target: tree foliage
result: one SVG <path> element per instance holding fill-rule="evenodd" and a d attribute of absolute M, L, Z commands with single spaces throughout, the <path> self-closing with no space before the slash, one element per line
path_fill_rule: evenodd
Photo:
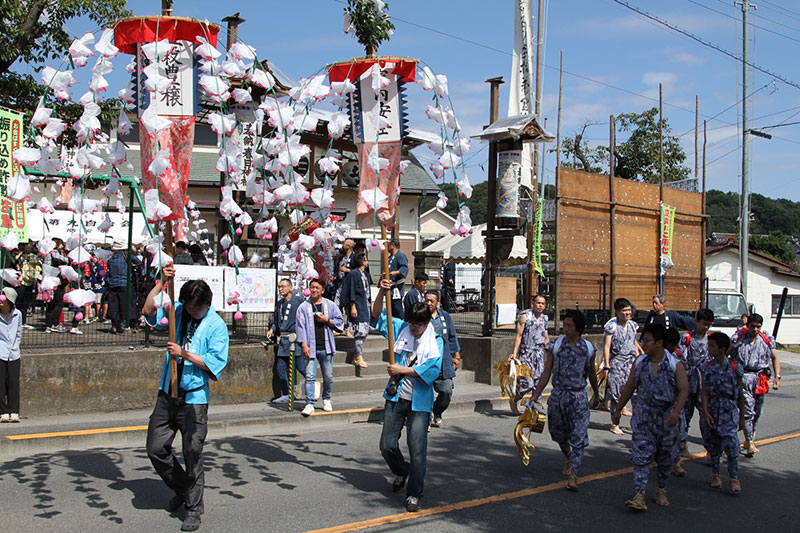
<path fill-rule="evenodd" d="M 800 203 L 785 199 L 773 199 L 754 193 L 751 197 L 751 221 L 750 230 L 752 235 L 763 235 L 775 231 L 779 231 L 786 235 L 800 236 Z M 711 218 L 711 228 L 713 232 L 728 233 L 739 233 L 739 213 L 740 209 L 739 194 L 731 192 L 724 192 L 716 190 L 709 190 L 707 194 L 707 211 Z"/>
<path fill-rule="evenodd" d="M 760 252 L 770 256 L 782 262 L 792 265 L 795 261 L 795 255 L 789 241 L 789 237 L 779 230 L 775 230 L 764 236 L 756 236 L 751 238 L 749 249 Z"/>
<path fill-rule="evenodd" d="M 485 181 L 473 186 L 473 193 L 471 198 L 466 200 L 466 205 L 470 206 L 472 223 L 481 224 L 486 223 L 487 219 L 488 201 L 488 181 Z M 455 218 L 458 212 L 459 208 L 456 198 L 458 198 L 456 185 L 452 183 L 444 183 L 441 189 L 449 199 L 444 212 Z M 439 197 L 435 195 L 420 196 L 419 209 L 419 214 L 423 213 L 435 207 Z"/>
<path fill-rule="evenodd" d="M 78 17 L 86 17 L 99 26 L 104 26 L 119 18 L 130 14 L 125 8 L 126 0 L 0 0 L 0 74 L 6 74 L 17 60 L 39 67 L 49 60 L 59 59 L 65 56 L 74 37 L 70 35 L 65 25 L 68 20 Z"/>
<path fill-rule="evenodd" d="M 658 118 L 658 109 L 654 107 L 639 113 L 626 113 L 616 117 L 617 134 L 628 134 L 628 139 L 615 145 L 615 175 L 621 178 L 649 183 L 658 183 L 660 179 L 660 124 Z M 595 124 L 587 122 L 574 137 L 567 137 L 562 141 L 561 154 L 564 167 L 597 173 L 608 172 L 610 147 L 601 145 L 593 148 L 584 140 L 584 134 L 587 127 Z M 673 181 L 689 178 L 689 170 L 684 164 L 686 156 L 676 136 L 672 135 L 667 119 L 663 119 L 663 141 L 664 181 Z"/>
<path fill-rule="evenodd" d="M 380 0 L 348 0 L 344 9 L 345 17 L 345 33 L 354 32 L 358 41 L 365 49 L 367 55 L 375 55 L 380 44 L 391 37 L 394 26 L 385 10 L 389 4 Z"/>

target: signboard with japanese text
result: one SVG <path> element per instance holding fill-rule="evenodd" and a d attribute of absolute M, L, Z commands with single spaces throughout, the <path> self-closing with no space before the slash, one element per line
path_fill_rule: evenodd
<path fill-rule="evenodd" d="M 213 295 L 212 300 L 212 305 L 219 311 L 225 311 L 224 295 L 226 294 L 225 289 L 225 267 L 219 266 L 189 265 L 181 264 L 175 264 L 174 291 L 176 302 L 181 288 L 186 282 L 194 280 L 202 280 L 206 282 L 211 289 Z"/>
<path fill-rule="evenodd" d="M 173 80 L 169 88 L 157 94 L 157 115 L 163 115 L 190 116 L 195 115 L 195 102 L 196 82 L 195 61 L 192 44 L 186 41 L 178 41 L 159 67 L 160 74 Z M 149 65 L 149 60 L 144 56 L 141 44 L 137 46 L 135 79 L 136 87 L 136 97 L 139 116 L 149 107 L 151 94 L 145 87 L 145 81 L 147 77 L 143 70 Z"/>
<path fill-rule="evenodd" d="M 247 102 L 249 103 L 232 105 L 231 107 L 237 118 L 237 124 L 231 139 L 239 144 L 241 156 L 241 172 L 233 186 L 235 190 L 245 191 L 247 177 L 253 168 L 253 160 L 256 153 L 259 141 L 258 135 L 251 132 L 250 129 L 255 119 L 255 105 L 251 102 Z"/>
<path fill-rule="evenodd" d="M 405 98 L 403 91 L 403 82 L 399 80 L 397 75 L 391 74 L 384 74 L 390 83 L 385 87 L 380 89 L 377 96 L 372 88 L 372 68 L 359 78 L 355 92 L 350 94 L 349 106 L 353 128 L 353 140 L 358 143 L 369 142 L 381 142 L 400 141 L 405 134 L 406 121 Z M 376 128 L 374 117 L 370 119 L 370 114 L 377 114 L 381 120 L 388 121 L 388 125 L 380 131 Z"/>
<path fill-rule="evenodd" d="M 23 126 L 23 116 L 10 110 L 0 109 L 0 238 L 4 237 L 9 231 L 15 231 L 20 242 L 28 242 L 26 203 L 9 199 L 7 195 L 7 183 L 17 173 L 21 171 L 21 166 L 15 162 L 12 156 L 13 151 L 22 146 Z"/>

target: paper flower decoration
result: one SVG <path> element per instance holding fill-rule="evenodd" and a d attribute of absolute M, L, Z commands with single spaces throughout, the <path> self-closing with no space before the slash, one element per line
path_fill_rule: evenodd
<path fill-rule="evenodd" d="M 15 287 L 21 284 L 20 278 L 22 273 L 12 268 L 7 268 L 0 271 L 0 275 L 5 283 Z"/>
<path fill-rule="evenodd" d="M 156 309 L 161 309 L 168 310 L 172 306 L 172 302 L 169 295 L 166 291 L 162 291 L 153 297 L 153 303 Z"/>
<path fill-rule="evenodd" d="M 378 144 L 376 142 L 372 147 L 368 155 L 367 160 L 367 166 L 377 174 L 382 170 L 388 167 L 389 163 L 388 159 L 380 157 L 379 152 Z"/>
<path fill-rule="evenodd" d="M 89 261 L 92 255 L 82 246 L 78 246 L 71 251 L 68 255 L 72 262 L 80 265 L 85 263 Z"/>
<path fill-rule="evenodd" d="M 146 214 L 148 221 L 152 222 L 164 220 L 172 214 L 172 210 L 166 205 L 159 200 L 158 189 L 151 189 L 146 191 L 144 197 Z"/>
<path fill-rule="evenodd" d="M 69 265 L 59 266 L 60 275 L 69 281 L 77 281 L 80 277 L 78 273 Z"/>
<path fill-rule="evenodd" d="M 16 174 L 8 180 L 6 195 L 16 201 L 26 201 L 30 198 L 31 192 L 30 179 L 21 174 Z"/>
<path fill-rule="evenodd" d="M 378 210 L 381 206 L 389 197 L 379 188 L 371 189 L 360 191 L 360 198 L 374 211 Z"/>

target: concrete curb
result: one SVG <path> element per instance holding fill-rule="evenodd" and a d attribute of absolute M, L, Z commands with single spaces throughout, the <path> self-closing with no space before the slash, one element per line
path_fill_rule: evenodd
<path fill-rule="evenodd" d="M 225 419 L 210 420 L 207 440 L 246 435 L 268 435 L 317 431 L 330 428 L 339 428 L 358 423 L 378 422 L 382 420 L 383 406 L 369 408 L 351 409 L 326 413 L 320 410 L 308 418 L 301 416 L 299 412 L 280 414 L 271 414 L 236 417 L 221 415 Z M 0 438 L 0 460 L 43 453 L 83 450 L 100 447 L 116 448 L 123 447 L 143 447 L 146 439 L 146 425 L 77 430 L 48 433 L 9 435 Z M 472 398 L 452 401 L 444 419 L 467 415 L 474 412 L 492 412 L 501 409 L 511 417 L 507 408 L 508 400 L 496 398 Z"/>

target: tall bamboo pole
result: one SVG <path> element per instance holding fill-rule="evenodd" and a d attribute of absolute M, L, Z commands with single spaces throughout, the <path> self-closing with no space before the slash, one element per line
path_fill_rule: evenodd
<path fill-rule="evenodd" d="M 395 364 L 394 341 L 392 314 L 392 292 L 391 289 L 385 293 L 385 305 L 387 316 L 388 350 L 389 349 L 390 364 Z M 382 255 L 383 279 L 390 280 L 389 271 L 389 266 L 388 251 L 385 246 Z M 381 222 L 381 238 L 385 243 L 387 236 L 387 232 L 385 224 Z"/>
<path fill-rule="evenodd" d="M 554 319 L 554 328 L 557 333 L 559 330 L 560 312 L 559 301 L 559 292 L 560 288 L 558 262 L 559 261 L 558 250 L 558 231 L 559 209 L 560 192 L 559 185 L 561 166 L 560 152 L 561 146 L 561 122 L 562 100 L 563 78 L 563 49 L 560 52 L 559 85 L 558 105 L 557 114 L 557 135 L 555 185 L 555 219 L 554 223 L 556 263 L 555 274 L 555 291 L 554 304 L 555 308 Z"/>
<path fill-rule="evenodd" d="M 169 336 L 170 342 L 175 343 L 176 341 L 174 284 L 174 278 L 168 278 L 167 288 L 170 299 L 173 303 L 169 308 Z M 171 377 L 170 386 L 170 391 L 171 397 L 178 398 L 178 388 L 177 363 L 175 357 L 170 357 L 170 373 Z M 172 221 L 167 219 L 165 232 L 166 242 L 166 254 L 173 257 L 173 234 Z"/>

